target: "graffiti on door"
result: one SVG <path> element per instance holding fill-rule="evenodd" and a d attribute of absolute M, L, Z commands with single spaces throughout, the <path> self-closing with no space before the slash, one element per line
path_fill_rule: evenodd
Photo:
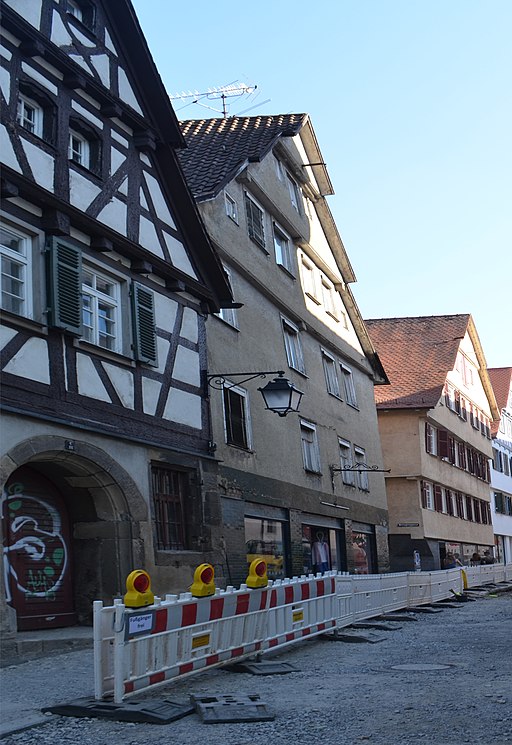
<path fill-rule="evenodd" d="M 58 510 L 39 497 L 26 494 L 22 483 L 17 482 L 9 485 L 2 494 L 2 515 L 8 528 L 4 548 L 4 571 L 7 602 L 11 601 L 11 581 L 26 597 L 37 597 L 52 601 L 62 583 L 68 567 L 68 557 L 66 545 L 61 532 L 62 522 Z M 10 560 L 10 555 L 24 556 L 22 576 L 17 568 L 20 564 Z"/>

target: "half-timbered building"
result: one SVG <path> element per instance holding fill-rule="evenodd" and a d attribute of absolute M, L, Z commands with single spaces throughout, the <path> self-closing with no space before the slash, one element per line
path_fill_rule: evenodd
<path fill-rule="evenodd" d="M 87 621 L 94 598 L 109 598 L 124 591 L 125 576 L 136 566 L 150 571 L 156 591 L 183 589 L 190 583 L 192 567 L 209 558 L 219 517 L 215 502 L 216 462 L 212 456 L 207 402 L 204 391 L 205 317 L 232 302 L 229 284 L 182 176 L 176 152 L 185 142 L 129 0 L 6 0 L 2 3 L 0 152 L 2 157 L 1 304 L 3 546 L 4 556 L 2 603 L 8 629 L 60 626 Z"/>

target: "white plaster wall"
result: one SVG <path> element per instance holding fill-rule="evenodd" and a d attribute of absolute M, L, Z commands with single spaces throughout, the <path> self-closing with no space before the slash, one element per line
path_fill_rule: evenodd
<path fill-rule="evenodd" d="M 112 384 L 116 391 L 123 405 L 128 408 L 133 409 L 134 407 L 134 384 L 133 373 L 129 370 L 123 369 L 106 362 L 102 362 L 102 366 L 106 371 Z"/>
<path fill-rule="evenodd" d="M 40 28 L 41 5 L 41 0 L 5 0 L 6 5 L 10 6 L 26 21 L 38 29 Z"/>
<path fill-rule="evenodd" d="M 173 331 L 178 306 L 177 302 L 159 293 L 155 293 L 154 297 L 155 301 L 155 312 L 156 326 L 169 332 Z"/>
<path fill-rule="evenodd" d="M 8 70 L 0 66 L 0 87 L 5 98 L 8 105 L 10 98 L 10 75 Z"/>
<path fill-rule="evenodd" d="M 167 364 L 167 360 L 170 344 L 167 340 L 160 337 L 157 337 L 158 372 L 163 374 L 165 370 Z"/>
<path fill-rule="evenodd" d="M 125 72 L 122 68 L 118 68 L 119 92 L 119 97 L 129 105 L 136 111 L 141 114 L 143 114 L 142 110 L 138 102 Z"/>
<path fill-rule="evenodd" d="M 85 212 L 88 207 L 99 194 L 101 190 L 98 186 L 78 172 L 70 168 L 69 172 L 70 202 L 72 205 Z"/>
<path fill-rule="evenodd" d="M 161 257 L 163 257 L 163 252 L 160 245 L 160 242 L 153 223 L 142 215 L 140 218 L 139 231 L 139 243 L 152 253 Z"/>
<path fill-rule="evenodd" d="M 63 23 L 57 10 L 53 10 L 52 25 L 50 38 L 53 43 L 58 46 L 67 46 L 73 44 L 73 40 Z M 77 55 L 71 55 L 74 57 Z M 30 0 L 28 0 L 29 4 Z"/>
<path fill-rule="evenodd" d="M 44 87 L 51 91 L 54 95 L 58 95 L 58 90 L 57 86 L 52 83 L 48 78 L 42 75 L 32 67 L 26 63 L 22 61 L 22 70 L 29 76 L 38 82 Z"/>
<path fill-rule="evenodd" d="M 184 308 L 180 335 L 193 343 L 197 343 L 198 339 L 198 319 L 197 314 L 192 308 Z"/>
<path fill-rule="evenodd" d="M 89 112 L 89 110 L 83 107 L 77 102 L 74 100 L 72 100 L 71 105 L 73 109 L 79 113 L 85 118 L 91 122 L 102 131 L 104 125 L 102 120 Z"/>
<path fill-rule="evenodd" d="M 195 386 L 200 386 L 200 376 L 199 357 L 198 353 L 180 345 L 177 350 L 172 377 Z"/>
<path fill-rule="evenodd" d="M 197 279 L 197 275 L 192 266 L 182 243 L 177 240 L 172 236 L 164 232 L 164 236 L 167 246 L 168 247 L 173 265 L 189 275 Z"/>
<path fill-rule="evenodd" d="M 5 326 L 0 326 L 0 348 L 3 349 L 7 343 L 13 339 L 16 336 L 17 332 L 16 330 Z"/>
<path fill-rule="evenodd" d="M 152 202 L 159 219 L 165 222 L 173 228 L 177 228 L 161 189 L 159 182 L 149 173 L 144 173 L 144 177 L 150 193 Z"/>
<path fill-rule="evenodd" d="M 108 225 L 122 235 L 126 235 L 127 208 L 125 204 L 115 197 L 99 212 L 97 219 L 102 222 Z"/>
<path fill-rule="evenodd" d="M 15 155 L 11 142 L 4 125 L 0 123 L 0 150 L 2 163 L 10 167 L 20 173 L 22 173 L 22 170 Z"/>
<path fill-rule="evenodd" d="M 23 143 L 23 147 L 34 176 L 39 186 L 53 192 L 54 182 L 54 158 L 26 139 Z"/>
<path fill-rule="evenodd" d="M 201 430 L 201 397 L 174 388 L 170 390 L 163 415 L 163 418 Z"/>
<path fill-rule="evenodd" d="M 111 403 L 111 400 L 89 356 L 79 353 L 76 360 L 77 366 L 78 392 L 81 395 Z"/>
<path fill-rule="evenodd" d="M 4 372 L 46 384 L 50 384 L 49 359 L 48 349 L 46 340 L 34 337 L 26 342 L 4 368 Z"/>
<path fill-rule="evenodd" d="M 144 413 L 153 416 L 155 415 L 161 388 L 161 382 L 143 376 L 142 383 L 143 407 Z"/>
<path fill-rule="evenodd" d="M 99 75 L 102 83 L 108 90 L 110 87 L 110 65 L 108 56 L 104 54 L 99 55 L 95 55 L 91 57 L 91 62 L 94 67 Z"/>

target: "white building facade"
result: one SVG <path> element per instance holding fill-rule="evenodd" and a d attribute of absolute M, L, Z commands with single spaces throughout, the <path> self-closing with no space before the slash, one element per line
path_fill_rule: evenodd
<path fill-rule="evenodd" d="M 492 520 L 495 536 L 495 557 L 501 563 L 512 563 L 512 368 L 494 368 L 488 370 L 500 410 L 500 421 L 495 422 L 492 430 L 493 442 L 493 457 L 491 465 L 491 500 Z"/>

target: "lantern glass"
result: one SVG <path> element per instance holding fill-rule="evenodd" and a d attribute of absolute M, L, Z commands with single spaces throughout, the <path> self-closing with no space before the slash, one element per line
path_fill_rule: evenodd
<path fill-rule="evenodd" d="M 296 388 L 289 380 L 283 377 L 279 377 L 270 382 L 264 387 L 258 389 L 262 395 L 267 409 L 273 411 L 279 415 L 284 417 L 289 413 L 298 411 L 303 393 Z"/>

